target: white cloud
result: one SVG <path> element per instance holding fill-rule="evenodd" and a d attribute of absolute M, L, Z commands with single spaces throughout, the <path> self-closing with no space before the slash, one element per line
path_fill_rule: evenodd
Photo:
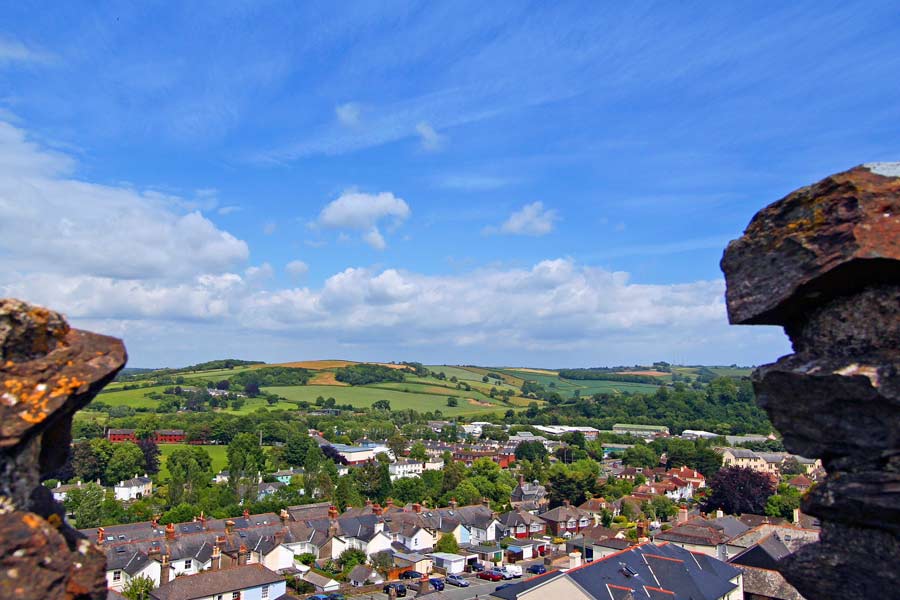
<path fill-rule="evenodd" d="M 543 236 L 553 231 L 555 222 L 559 220 L 558 211 L 551 209 L 545 209 L 543 203 L 538 201 L 525 205 L 519 210 L 511 214 L 509 218 L 499 227 L 486 227 L 483 233 L 490 234 L 498 233 L 516 235 Z"/>
<path fill-rule="evenodd" d="M 375 249 L 382 249 L 386 247 L 386 242 L 379 228 L 381 222 L 388 221 L 390 227 L 397 227 L 410 216 L 411 212 L 407 202 L 389 192 L 371 194 L 351 191 L 346 192 L 323 208 L 317 222 L 321 226 L 333 229 L 353 230 L 361 232 L 363 240 Z"/>
<path fill-rule="evenodd" d="M 360 125 L 361 113 L 361 107 L 356 103 L 351 102 L 335 106 L 335 113 L 338 120 L 342 125 L 349 127 L 354 127 Z"/>
<path fill-rule="evenodd" d="M 245 269 L 244 273 L 246 280 L 252 283 L 261 283 L 273 277 L 274 273 L 272 266 L 269 263 L 265 262 L 258 266 L 251 266 Z"/>
<path fill-rule="evenodd" d="M 430 152 L 440 150 L 444 142 L 444 137 L 439 134 L 429 123 L 423 121 L 418 123 L 416 126 L 416 130 L 420 137 L 420 142 L 423 149 Z"/>
<path fill-rule="evenodd" d="M 472 191 L 492 190 L 501 188 L 516 184 L 519 180 L 509 178 L 485 175 L 471 174 L 458 174 L 454 175 L 445 175 L 437 178 L 433 181 L 438 187 L 457 190 Z"/>
<path fill-rule="evenodd" d="M 51 54 L 28 46 L 16 40 L 0 38 L 0 66 L 7 64 L 19 63 L 42 64 L 51 64 L 56 58 Z"/>
<path fill-rule="evenodd" d="M 219 229 L 199 212 L 181 210 L 181 199 L 150 191 L 144 192 L 128 187 L 100 185 L 75 179 L 70 175 L 75 163 L 66 155 L 45 150 L 27 139 L 23 131 L 6 123 L 0 123 L 0 221 L 3 231 L 0 241 L 0 271 L 63 273 L 129 279 L 185 279 L 203 273 L 222 273 L 247 260 L 249 251 L 246 243 Z"/>
<path fill-rule="evenodd" d="M 231 214 L 242 210 L 241 206 L 235 205 L 226 205 L 218 208 L 217 213 L 223 216 Z"/>
<path fill-rule="evenodd" d="M 285 271 L 290 275 L 295 278 L 299 278 L 305 275 L 309 270 L 307 263 L 301 260 L 293 260 L 288 263 L 285 267 Z"/>

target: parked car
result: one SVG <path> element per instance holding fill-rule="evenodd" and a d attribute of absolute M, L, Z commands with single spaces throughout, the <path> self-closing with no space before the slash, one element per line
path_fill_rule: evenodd
<path fill-rule="evenodd" d="M 499 571 L 492 569 L 493 570 L 482 571 L 476 576 L 481 579 L 488 580 L 494 582 L 500 581 L 504 579 L 503 574 Z"/>
<path fill-rule="evenodd" d="M 498 568 L 493 570 L 500 574 L 503 580 L 509 580 L 514 578 L 514 575 L 508 571 L 502 568 Z"/>
<path fill-rule="evenodd" d="M 459 587 L 469 587 L 470 582 L 464 578 L 460 575 L 456 574 L 452 574 L 447 576 L 446 583 Z"/>
<path fill-rule="evenodd" d="M 386 584 L 383 588 L 382 592 L 389 596 L 392 588 L 395 592 L 396 597 L 405 597 L 407 594 L 407 589 L 405 585 L 401 583 L 394 582 Z"/>
<path fill-rule="evenodd" d="M 445 584 L 443 580 L 439 578 L 429 578 L 429 582 L 434 590 L 439 591 L 443 591 L 445 588 Z"/>
<path fill-rule="evenodd" d="M 410 570 L 411 571 L 406 571 L 400 574 L 400 579 L 421 579 L 425 576 L 418 571 Z"/>
<path fill-rule="evenodd" d="M 507 565 L 501 570 L 510 575 L 514 578 L 518 578 L 522 577 L 523 573 L 522 567 L 517 565 Z"/>
<path fill-rule="evenodd" d="M 481 572 L 485 570 L 485 568 L 483 564 L 479 563 L 473 563 L 469 565 L 469 568 L 471 572 Z"/>
<path fill-rule="evenodd" d="M 328 596 L 325 594 L 317 594 L 315 595 L 311 596 L 306 600 L 328 600 Z"/>
<path fill-rule="evenodd" d="M 547 572 L 546 568 L 543 564 L 537 563 L 529 566 L 527 569 L 528 572 L 534 574 L 543 574 Z"/>

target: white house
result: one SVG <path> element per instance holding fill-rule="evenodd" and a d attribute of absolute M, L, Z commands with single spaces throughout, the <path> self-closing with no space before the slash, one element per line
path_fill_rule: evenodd
<path fill-rule="evenodd" d="M 437 552 L 426 555 L 432 559 L 434 567 L 441 570 L 448 575 L 462 573 L 465 569 L 466 561 L 466 557 L 458 554 L 450 553 Z"/>
<path fill-rule="evenodd" d="M 146 474 L 141 477 L 136 476 L 128 480 L 121 481 L 114 487 L 115 499 L 122 501 L 129 501 L 151 496 L 153 487 L 152 481 Z"/>

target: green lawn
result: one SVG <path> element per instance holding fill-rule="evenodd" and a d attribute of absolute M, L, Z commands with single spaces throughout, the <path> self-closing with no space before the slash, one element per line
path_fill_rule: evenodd
<path fill-rule="evenodd" d="M 648 393 L 654 393 L 659 387 L 649 384 L 595 380 L 577 380 L 563 379 L 556 375 L 527 372 L 511 369 L 496 370 L 498 373 L 521 377 L 541 384 L 548 390 L 554 390 L 564 397 L 570 396 L 575 390 L 579 390 L 582 396 L 587 396 L 599 393 L 620 393 L 625 392 Z"/>
<path fill-rule="evenodd" d="M 213 473 L 217 473 L 227 466 L 227 445 L 204 445 L 199 447 L 207 451 L 211 457 Z M 166 466 L 166 460 L 169 455 L 177 449 L 191 447 L 187 444 L 160 444 L 159 447 L 161 452 L 160 469 L 160 477 L 168 478 L 168 472 Z"/>
<path fill-rule="evenodd" d="M 136 409 L 141 407 L 156 408 L 161 401 L 146 396 L 151 393 L 156 392 L 161 394 L 164 389 L 172 386 L 154 386 L 145 388 L 126 390 L 117 389 L 99 394 L 96 398 L 95 402 L 102 402 L 111 406 L 129 406 Z M 217 409 L 223 412 L 234 414 L 249 414 L 261 408 L 269 410 L 297 410 L 296 403 L 280 401 L 276 404 L 271 406 L 262 398 L 245 398 L 245 404 L 237 411 L 230 409 Z"/>
<path fill-rule="evenodd" d="M 320 385 L 298 386 L 277 386 L 264 389 L 265 391 L 277 394 L 289 400 L 313 402 L 319 396 L 326 398 L 333 397 L 338 404 L 351 404 L 355 407 L 368 407 L 380 399 L 390 400 L 392 410 L 414 409 L 423 412 L 438 409 L 445 415 L 455 415 L 474 414 L 497 411 L 505 411 L 507 407 L 498 403 L 489 407 L 475 406 L 463 399 L 461 391 L 451 390 L 458 394 L 446 393 L 418 393 L 401 391 L 404 386 L 412 390 L 417 387 L 430 388 L 434 386 L 410 383 L 374 384 L 378 386 L 396 385 L 402 389 L 393 389 L 385 387 L 361 386 L 328 386 Z M 458 407 L 446 407 L 446 398 L 451 395 L 456 395 L 460 398 Z M 478 399 L 487 398 L 471 392 L 469 396 Z"/>

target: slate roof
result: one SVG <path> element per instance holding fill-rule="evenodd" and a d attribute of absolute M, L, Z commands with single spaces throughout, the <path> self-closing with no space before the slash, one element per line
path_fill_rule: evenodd
<path fill-rule="evenodd" d="M 736 585 L 729 581 L 741 572 L 727 564 L 705 555 L 697 555 L 672 544 L 657 545 L 646 543 L 564 572 L 532 578 L 492 594 L 505 600 L 515 600 L 524 592 L 561 576 L 567 577 L 589 594 L 596 598 L 611 598 L 617 600 L 715 600 L 735 589 Z"/>
<path fill-rule="evenodd" d="M 743 586 L 745 594 L 753 594 L 763 597 L 779 600 L 804 600 L 801 594 L 790 584 L 784 578 L 779 572 L 770 570 L 738 565 L 743 573 Z"/>
<path fill-rule="evenodd" d="M 544 520 L 524 510 L 514 510 L 500 515 L 499 520 L 501 524 L 508 528 L 520 525 L 524 525 L 529 526 L 534 523 L 544 526 L 545 522 Z"/>
<path fill-rule="evenodd" d="M 208 571 L 195 575 L 179 577 L 151 592 L 151 597 L 157 600 L 191 600 L 245 589 L 284 581 L 284 577 L 269 570 L 260 564 L 252 564 L 215 571 Z"/>
<path fill-rule="evenodd" d="M 629 549 L 570 571 L 566 575 L 581 587 L 597 597 L 609 594 L 611 585 L 629 589 L 635 598 L 667 598 L 671 600 L 715 600 L 737 587 L 728 580 L 740 574 L 737 569 L 707 556 L 698 561 L 696 555 L 672 544 L 658 546 L 647 543 Z"/>
<path fill-rule="evenodd" d="M 591 514 L 577 507 L 566 505 L 562 505 L 557 507 L 539 515 L 544 521 L 557 523 L 560 522 L 565 522 L 571 519 L 578 520 L 582 518 L 593 518 Z"/>
<path fill-rule="evenodd" d="M 329 509 L 332 504 L 329 502 L 322 502 L 320 503 L 304 505 L 290 506 L 286 509 L 294 521 L 304 521 L 308 519 L 327 518 Z"/>

